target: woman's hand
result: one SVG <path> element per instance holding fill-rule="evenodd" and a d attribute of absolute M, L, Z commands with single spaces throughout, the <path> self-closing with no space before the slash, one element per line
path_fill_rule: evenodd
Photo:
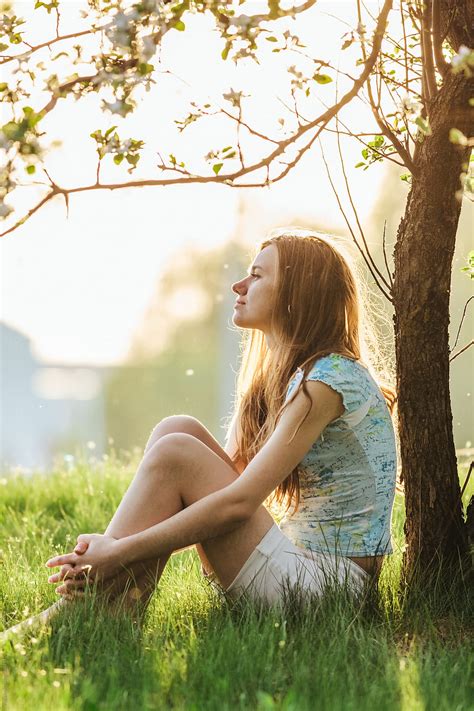
<path fill-rule="evenodd" d="M 47 580 L 52 583 L 63 581 L 67 581 L 55 591 L 61 594 L 70 593 L 84 586 L 85 580 L 94 581 L 104 581 L 116 575 L 123 570 L 124 563 L 119 551 L 118 540 L 110 536 L 95 534 L 83 534 L 77 537 L 77 544 L 73 553 L 53 557 L 45 563 L 47 567 L 55 567 L 62 566 L 60 572 L 53 575 Z"/>

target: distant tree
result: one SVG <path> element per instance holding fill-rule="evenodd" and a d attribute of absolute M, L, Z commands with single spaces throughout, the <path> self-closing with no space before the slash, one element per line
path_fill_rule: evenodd
<path fill-rule="evenodd" d="M 136 446 L 143 447 L 149 432 L 162 418 L 175 414 L 190 414 L 201 420 L 220 440 L 224 441 L 225 423 L 222 418 L 231 414 L 232 404 L 230 391 L 226 413 L 220 407 L 224 394 L 221 390 L 232 377 L 232 367 L 236 365 L 239 336 L 231 321 L 232 312 L 229 308 L 229 267 L 243 271 L 248 267 L 247 249 L 233 241 L 213 251 L 201 251 L 190 247 L 173 256 L 172 261 L 164 270 L 157 283 L 155 291 L 142 321 L 134 336 L 126 361 L 122 367 L 118 367 L 106 385 L 105 394 L 107 435 L 113 438 L 117 449 L 131 449 Z M 223 362 L 224 341 L 230 341 L 232 357 Z"/>
<path fill-rule="evenodd" d="M 384 159 L 403 167 L 402 179 L 409 184 L 408 204 L 398 229 L 392 274 L 387 255 L 381 267 L 371 256 L 354 204 L 356 227 L 348 226 L 376 283 L 394 309 L 401 456 L 407 508 L 405 572 L 410 575 L 419 563 L 425 567 L 435 559 L 445 561 L 465 553 L 467 544 L 453 438 L 448 366 L 466 347 L 450 353 L 448 335 L 451 268 L 462 197 L 471 195 L 473 182 L 469 167 L 473 142 L 474 66 L 474 6 L 472 0 L 386 0 L 375 18 L 356 0 L 354 26 L 345 34 L 341 49 L 354 55 L 354 72 L 336 71 L 333 62 L 310 55 L 288 21 L 312 10 L 315 0 L 284 9 L 278 0 L 269 0 L 265 13 L 243 14 L 242 3 L 159 1 L 89 0 L 83 29 L 65 36 L 60 33 L 64 1 L 37 2 L 35 7 L 55 19 L 55 32 L 37 45 L 27 44 L 27 28 L 13 10 L 4 10 L 1 64 L 16 67 L 10 79 L 0 85 L 5 102 L 11 105 L 12 117 L 2 128 L 5 166 L 2 172 L 0 214 L 6 218 L 12 210 L 9 195 L 40 175 L 44 195 L 24 214 L 17 216 L 2 235 L 10 233 L 57 195 L 68 201 L 77 192 L 132 187 L 214 182 L 234 187 L 261 187 L 283 179 L 315 143 L 323 131 L 348 134 L 363 144 L 360 170 Z M 274 68 L 288 78 L 288 100 L 281 116 L 273 116 L 264 130 L 247 119 L 245 88 L 229 88 L 219 105 L 193 103 L 187 115 L 175 121 L 182 131 L 203 120 L 226 119 L 236 132 L 225 146 L 203 146 L 206 155 L 201 163 L 161 150 L 156 175 L 124 180 L 123 165 L 133 174 L 144 150 L 144 140 L 120 136 L 115 125 L 92 132 L 98 155 L 96 178 L 87 185 L 58 186 L 47 167 L 48 138 L 46 117 L 55 110 L 61 98 L 79 100 L 96 93 L 106 115 L 125 118 L 135 110 L 141 88 L 149 89 L 157 79 L 158 49 L 167 33 L 184 30 L 191 12 L 209 15 L 222 39 L 222 60 L 240 62 L 248 58 L 266 62 L 282 53 L 292 65 Z M 366 98 L 378 129 L 363 131 L 342 122 L 341 111 L 357 97 Z M 336 78 L 345 91 L 323 112 L 315 112 L 314 95 Z M 119 169 L 117 182 L 102 182 L 101 167 L 110 155 Z M 28 105 L 31 85 L 44 84 L 44 99 L 35 107 Z M 390 36 L 387 20 L 398 18 L 402 36 Z M 54 69 L 68 59 L 73 73 Z M 49 63 L 35 60 L 47 54 Z"/>

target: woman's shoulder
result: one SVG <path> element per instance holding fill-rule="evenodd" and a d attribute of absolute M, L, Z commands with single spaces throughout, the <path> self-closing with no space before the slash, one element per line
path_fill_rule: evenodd
<path fill-rule="evenodd" d="M 338 353 L 331 353 L 316 360 L 309 370 L 306 376 L 306 380 L 323 382 L 341 394 L 346 413 L 351 413 L 361 408 L 365 403 L 369 403 L 373 400 L 378 388 L 366 365 L 359 361 Z"/>
<path fill-rule="evenodd" d="M 367 367 L 363 362 L 338 353 L 330 353 L 319 358 L 310 366 L 307 378 L 312 374 L 322 372 L 330 372 L 336 374 L 351 376 L 359 376 L 364 373 L 370 375 Z M 300 367 L 298 370 L 302 370 Z"/>

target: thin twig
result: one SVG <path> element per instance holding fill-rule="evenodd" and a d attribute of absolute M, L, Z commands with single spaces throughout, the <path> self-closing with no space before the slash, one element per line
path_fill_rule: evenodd
<path fill-rule="evenodd" d="M 392 302 L 392 298 L 390 294 L 387 293 L 379 282 L 377 276 L 359 243 L 348 218 L 345 212 L 338 194 L 331 176 L 329 168 L 321 141 L 319 141 L 320 144 L 322 157 L 324 162 L 328 178 L 340 210 L 343 216 L 354 242 L 364 261 L 368 269 L 375 281 L 382 294 L 386 297 L 388 301 Z"/>
<path fill-rule="evenodd" d="M 472 460 L 470 465 L 464 484 L 461 491 L 460 497 L 462 500 L 462 497 L 466 489 L 470 479 L 471 474 L 474 468 L 474 460 Z"/>
<path fill-rule="evenodd" d="M 473 345 L 474 345 L 474 340 L 472 340 L 461 349 L 448 359 L 451 362 L 460 355 Z"/>
<path fill-rule="evenodd" d="M 357 210 L 354 203 L 344 163 L 341 146 L 340 137 L 341 136 L 337 135 L 338 152 L 342 171 L 345 183 L 347 193 L 361 238 L 365 248 L 368 259 L 372 265 L 373 269 L 377 274 L 387 289 L 390 294 L 391 288 L 389 282 L 387 281 L 375 262 L 368 247 L 364 231 L 360 222 Z M 337 124 L 337 117 L 336 119 L 336 126 Z"/>
<path fill-rule="evenodd" d="M 460 323 L 457 332 L 456 338 L 452 350 L 454 350 L 458 342 L 459 337 L 463 323 L 466 313 L 467 308 L 469 304 L 473 299 L 474 301 L 474 296 L 470 296 L 467 300 L 464 306 L 464 307 Z"/>
<path fill-rule="evenodd" d="M 389 268 L 387 255 L 386 250 L 386 226 L 387 222 L 385 219 L 384 223 L 383 236 L 383 255 L 388 277 L 390 284 L 390 288 L 392 291 L 393 287 L 393 279 L 392 274 Z"/>

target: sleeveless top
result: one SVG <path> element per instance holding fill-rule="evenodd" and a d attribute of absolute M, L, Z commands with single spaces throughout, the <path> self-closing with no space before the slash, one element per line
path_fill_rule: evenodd
<path fill-rule="evenodd" d="M 390 526 L 396 480 L 396 446 L 392 420 L 382 392 L 366 367 L 359 362 L 338 354 L 331 354 L 316 361 L 305 380 L 322 381 L 341 395 L 345 412 L 327 426 L 300 463 L 300 506 L 294 514 L 290 508 L 279 527 L 295 544 L 316 552 L 345 556 L 373 556 L 392 553 Z M 304 375 L 299 367 L 288 387 L 285 403 L 289 399 Z"/>

